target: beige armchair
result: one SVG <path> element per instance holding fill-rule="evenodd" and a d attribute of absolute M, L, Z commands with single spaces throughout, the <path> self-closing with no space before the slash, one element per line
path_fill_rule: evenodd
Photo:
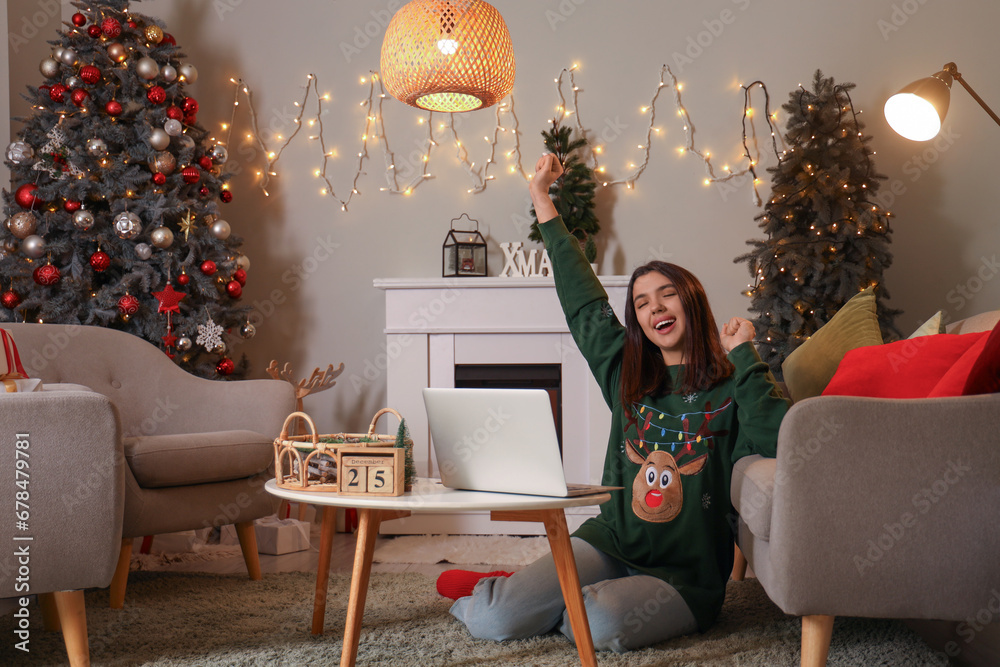
<path fill-rule="evenodd" d="M 273 441 L 296 402 L 291 384 L 278 380 L 216 381 L 195 377 L 178 368 L 157 348 L 131 334 L 99 327 L 44 324 L 5 324 L 14 337 L 27 373 L 48 383 L 69 382 L 84 385 L 109 398 L 120 414 L 123 438 L 124 512 L 118 561 L 111 587 L 111 606 L 123 606 L 133 538 L 177 531 L 235 524 L 250 578 L 261 577 L 253 521 L 276 512 L 278 502 L 263 489 L 273 463 Z M 84 507 L 89 500 L 80 497 L 79 502 Z"/>
<path fill-rule="evenodd" d="M 119 420 L 111 400 L 100 394 L 67 386 L 61 391 L 54 387 L 44 392 L 0 394 L 0 451 L 4 457 L 0 501 L 6 510 L 0 516 L 0 534 L 6 546 L 0 554 L 0 599 L 17 619 L 15 635 L 4 639 L 16 643 L 31 640 L 29 624 L 37 609 L 27 604 L 29 595 L 38 595 L 47 629 L 62 629 L 70 664 L 76 667 L 89 664 L 89 656 L 83 588 L 108 586 L 115 570 L 121 537 L 124 499 L 124 475 L 123 450 Z"/>
<path fill-rule="evenodd" d="M 776 460 L 752 456 L 740 460 L 733 471 L 732 502 L 739 516 L 734 518 L 738 544 L 769 597 L 786 613 L 802 617 L 802 666 L 825 665 L 836 616 L 939 620 L 964 623 L 989 611 L 1000 583 L 1000 394 L 924 399 L 886 399 L 823 395 L 793 404 L 780 427 Z M 954 324 L 949 330 L 958 334 L 991 329 L 1000 317 L 999 310 Z"/>

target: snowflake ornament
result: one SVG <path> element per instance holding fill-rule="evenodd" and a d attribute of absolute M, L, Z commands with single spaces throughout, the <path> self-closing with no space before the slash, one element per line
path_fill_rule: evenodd
<path fill-rule="evenodd" d="M 702 505 L 703 509 L 708 509 L 711 504 L 711 498 L 710 494 L 706 493 L 702 497 Z"/>
<path fill-rule="evenodd" d="M 604 302 L 601 306 L 601 310 L 602 314 L 605 318 L 610 318 L 614 313 L 613 309 L 608 302 Z"/>
<path fill-rule="evenodd" d="M 690 392 L 684 396 L 683 400 L 687 403 L 692 403 L 697 400 L 698 394 L 694 392 Z"/>
<path fill-rule="evenodd" d="M 221 336 L 224 330 L 221 326 L 217 325 L 209 316 L 208 323 L 197 325 L 198 335 L 196 339 L 196 343 L 203 346 L 208 351 L 212 351 L 223 344 Z"/>

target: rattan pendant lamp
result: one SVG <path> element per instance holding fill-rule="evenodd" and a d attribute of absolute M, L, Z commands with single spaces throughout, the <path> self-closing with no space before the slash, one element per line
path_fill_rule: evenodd
<path fill-rule="evenodd" d="M 514 53 L 508 29 L 501 15 L 492 5 L 482 0 L 412 0 L 397 12 L 388 25 L 381 50 L 381 75 L 387 90 L 395 97 L 406 104 L 431 111 L 462 112 L 489 107 L 507 95 L 513 87 L 515 72 Z"/>

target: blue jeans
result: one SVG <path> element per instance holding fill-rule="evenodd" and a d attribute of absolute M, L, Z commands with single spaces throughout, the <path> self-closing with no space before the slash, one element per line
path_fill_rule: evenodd
<path fill-rule="evenodd" d="M 663 580 L 637 572 L 578 538 L 573 537 L 571 543 L 582 587 L 583 599 L 596 649 L 622 652 L 697 631 L 695 618 L 679 593 Z M 570 639 L 574 640 L 552 555 L 548 554 L 509 577 L 493 577 L 480 580 L 470 596 L 458 599 L 451 608 L 451 614 L 466 625 L 472 635 L 478 638 L 495 640 L 518 639 L 543 634 L 556 628 Z"/>

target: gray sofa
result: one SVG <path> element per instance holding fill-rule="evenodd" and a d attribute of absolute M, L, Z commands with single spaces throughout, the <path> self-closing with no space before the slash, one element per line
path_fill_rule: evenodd
<path fill-rule="evenodd" d="M 965 623 L 987 611 L 1000 588 L 1000 394 L 927 399 L 886 399 L 831 396 L 804 399 L 791 407 L 780 428 L 776 460 L 752 455 L 739 461 L 733 472 L 732 493 L 738 544 L 769 597 L 786 613 L 803 617 L 802 665 L 825 665 L 835 616 L 940 620 Z M 990 330 L 1000 317 L 998 310 L 953 324 L 948 332 L 965 333 Z M 959 641 L 943 649 L 951 656 L 963 649 Z"/>
<path fill-rule="evenodd" d="M 111 588 L 111 606 L 123 606 L 133 537 L 235 523 L 251 579 L 261 577 L 252 520 L 275 513 L 278 502 L 263 490 L 273 464 L 273 439 L 296 404 L 292 385 L 278 380 L 214 381 L 196 377 L 181 370 L 152 344 L 126 333 L 99 327 L 45 324 L 5 324 L 16 342 L 26 373 L 47 383 L 73 383 L 85 386 L 107 398 L 117 411 L 121 426 L 121 437 L 114 456 L 87 456 L 79 475 L 119 474 L 121 482 L 110 488 L 112 505 L 123 508 L 118 526 L 117 565 Z M 74 437 L 87 426 L 86 410 L 73 408 L 76 419 L 63 420 L 61 439 L 86 452 L 94 444 Z M 78 507 L 84 512 L 94 502 L 89 486 L 70 485 L 48 502 Z M 2 410 L 0 424 L 5 432 L 17 428 Z M 48 444 L 38 443 L 38 456 L 56 456 Z M 61 548 L 78 549 L 76 542 L 67 538 Z"/>

